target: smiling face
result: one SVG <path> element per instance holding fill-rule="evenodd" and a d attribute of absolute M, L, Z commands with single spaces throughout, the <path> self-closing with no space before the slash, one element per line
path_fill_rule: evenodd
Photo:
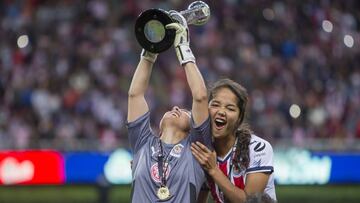
<path fill-rule="evenodd" d="M 220 139 L 225 138 L 230 135 L 234 135 L 235 132 L 239 125 L 241 120 L 240 115 L 244 112 L 241 112 L 238 106 L 238 98 L 229 88 L 225 87 L 217 88 L 212 95 L 212 98 L 209 103 L 209 112 L 211 117 L 212 123 L 212 133 L 215 139 Z"/>
<path fill-rule="evenodd" d="M 189 110 L 183 109 L 178 108 L 180 107 L 174 106 L 171 111 L 166 112 L 160 122 L 160 129 L 162 132 L 164 128 L 169 127 L 174 127 L 181 131 L 188 132 L 190 129 L 190 118 L 191 118 Z"/>

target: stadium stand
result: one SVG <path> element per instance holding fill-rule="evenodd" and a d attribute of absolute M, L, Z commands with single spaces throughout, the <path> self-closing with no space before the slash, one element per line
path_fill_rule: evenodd
<path fill-rule="evenodd" d="M 125 126 L 127 106 L 127 90 L 141 50 L 134 37 L 134 22 L 140 12 L 153 7 L 157 8 L 183 10 L 191 1 L 132 0 L 114 1 L 55 1 L 30 0 L 26 1 L 0 1 L 0 149 L 37 149 L 52 148 L 60 150 L 112 150 L 118 147 L 128 147 L 128 141 Z M 241 83 L 248 89 L 251 99 L 249 122 L 256 134 L 278 147 L 291 145 L 316 150 L 339 150 L 360 149 L 360 32 L 360 2 L 355 0 L 341 1 L 324 0 L 320 1 L 274 1 L 227 0 L 223 1 L 207 1 L 211 9 L 211 19 L 206 25 L 199 27 L 190 26 L 192 49 L 196 54 L 199 67 L 209 85 L 218 78 L 228 77 Z M 186 88 L 184 73 L 178 65 L 173 49 L 160 54 L 152 76 L 151 91 L 147 96 L 154 112 L 165 112 L 165 104 L 189 106 L 191 102 L 190 95 L 186 95 L 182 89 Z M 160 121 L 159 114 L 153 115 L 154 123 Z"/>

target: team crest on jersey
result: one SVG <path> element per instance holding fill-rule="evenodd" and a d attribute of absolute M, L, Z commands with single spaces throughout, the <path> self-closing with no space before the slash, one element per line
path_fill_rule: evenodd
<path fill-rule="evenodd" d="M 151 167 L 150 171 L 152 179 L 156 182 L 159 183 L 161 182 L 158 168 L 158 164 L 156 163 L 154 163 Z M 166 179 L 168 179 L 171 169 L 170 165 L 167 164 L 169 163 L 165 163 L 163 167 L 163 171 L 165 172 L 166 170 Z"/>
<path fill-rule="evenodd" d="M 184 146 L 182 144 L 178 144 L 174 146 L 170 153 L 171 156 L 179 158 L 181 155 L 181 151 L 182 153 Z"/>

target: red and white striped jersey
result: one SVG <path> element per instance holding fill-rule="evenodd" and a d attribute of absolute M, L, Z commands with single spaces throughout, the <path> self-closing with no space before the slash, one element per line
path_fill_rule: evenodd
<path fill-rule="evenodd" d="M 251 135 L 251 140 L 249 146 L 249 150 L 250 160 L 248 168 L 245 170 L 240 171 L 235 169 L 235 167 L 231 170 L 231 174 L 229 174 L 230 170 L 232 155 L 232 149 L 230 149 L 227 155 L 223 158 L 218 157 L 217 162 L 218 166 L 221 170 L 229 179 L 235 186 L 241 189 L 244 189 L 246 182 L 246 175 L 250 173 L 258 173 L 260 172 L 271 173 L 268 182 L 264 191 L 266 193 L 273 199 L 276 200 L 275 187 L 274 183 L 273 166 L 273 151 L 272 147 L 269 142 L 255 135 Z M 225 203 L 223 195 L 219 188 L 212 179 L 208 179 L 208 184 L 213 198 L 216 203 Z"/>

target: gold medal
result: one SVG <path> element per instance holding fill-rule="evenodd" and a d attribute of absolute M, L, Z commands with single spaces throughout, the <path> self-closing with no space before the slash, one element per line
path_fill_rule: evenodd
<path fill-rule="evenodd" d="M 169 198 L 170 198 L 170 192 L 168 188 L 169 187 L 163 186 L 162 186 L 158 189 L 157 194 L 158 198 L 161 200 L 165 200 Z"/>

